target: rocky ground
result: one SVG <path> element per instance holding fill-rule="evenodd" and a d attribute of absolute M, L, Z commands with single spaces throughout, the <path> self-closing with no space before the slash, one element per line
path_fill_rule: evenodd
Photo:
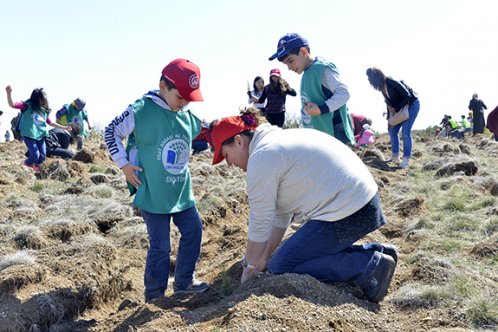
<path fill-rule="evenodd" d="M 351 285 L 322 283 L 308 276 L 291 274 L 275 276 L 264 273 L 241 287 L 238 282 L 241 272 L 239 263 L 245 248 L 248 209 L 244 174 L 233 167 L 211 165 L 212 154 L 208 152 L 193 156 L 191 162 L 193 184 L 204 226 L 202 251 L 196 277 L 211 282 L 212 288 L 202 295 L 178 299 L 170 297 L 150 304 L 143 300 L 143 269 L 148 242 L 144 224 L 132 208 L 122 174 L 109 159 L 100 138 L 92 138 L 74 160 L 49 159 L 37 175 L 22 165 L 24 147 L 20 142 L 0 143 L 0 331 L 447 331 L 496 330 L 498 321 L 498 203 L 498 144 L 483 136 L 457 141 L 436 139 L 420 132 L 414 139 L 414 157 L 408 170 L 383 162 L 389 151 L 388 137 L 380 137 L 374 147 L 357 152 L 377 180 L 389 224 L 364 239 L 394 243 L 400 248 L 400 259 L 388 296 L 379 305 L 366 301 L 360 290 Z M 175 257 L 178 234 L 173 226 L 172 265 Z"/>

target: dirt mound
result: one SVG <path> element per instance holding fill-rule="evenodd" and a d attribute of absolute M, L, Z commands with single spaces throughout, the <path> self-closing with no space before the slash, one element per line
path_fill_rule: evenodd
<path fill-rule="evenodd" d="M 77 161 L 80 161 L 84 163 L 93 163 L 95 159 L 95 153 L 92 152 L 86 148 L 81 149 L 83 150 L 78 151 L 75 155 L 73 159 Z"/>
<path fill-rule="evenodd" d="M 457 163 L 447 165 L 437 170 L 436 175 L 438 177 L 447 176 L 452 175 L 456 173 L 461 172 L 467 176 L 471 176 L 475 175 L 478 171 L 478 167 L 475 161 L 469 161 L 465 162 Z"/>
<path fill-rule="evenodd" d="M 406 217 L 410 215 L 418 215 L 420 214 L 424 204 L 424 198 L 420 196 L 417 197 L 408 199 L 400 202 L 400 203 L 395 209 L 399 214 L 401 216 Z"/>
<path fill-rule="evenodd" d="M 498 256 L 498 233 L 497 233 L 493 235 L 493 236 L 478 243 L 471 249 L 470 253 L 476 256 L 481 258 L 484 257 L 490 257 L 490 258 Z"/>

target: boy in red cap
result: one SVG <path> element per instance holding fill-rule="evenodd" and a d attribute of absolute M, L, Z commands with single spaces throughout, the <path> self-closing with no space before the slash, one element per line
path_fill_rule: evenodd
<path fill-rule="evenodd" d="M 269 60 L 277 59 L 287 65 L 288 69 L 299 74 L 303 74 L 301 81 L 301 98 L 303 106 L 301 110 L 302 122 L 304 127 L 317 129 L 333 136 L 347 145 L 353 146 L 355 142 L 351 120 L 346 103 L 349 98 L 348 88 L 342 81 L 336 66 L 332 63 L 318 57 L 314 58 L 311 55 L 308 41 L 297 33 L 289 33 L 280 38 L 277 47 L 277 52 L 271 56 Z"/>
<path fill-rule="evenodd" d="M 191 101 L 203 101 L 200 89 L 200 72 L 198 67 L 189 60 L 177 59 L 169 63 L 162 71 L 158 90 L 150 91 L 131 105 L 105 128 L 105 142 L 112 158 L 123 171 L 128 182 L 131 193 L 135 195 L 133 206 L 139 208 L 147 227 L 150 245 L 147 254 L 144 277 L 145 297 L 147 301 L 163 297 L 167 287 L 170 263 L 170 219 L 177 226 L 181 234 L 175 268 L 174 293 L 178 295 L 205 292 L 209 287 L 208 283 L 197 281 L 194 276 L 195 265 L 199 257 L 202 233 L 202 224 L 196 208 L 188 166 L 192 139 L 198 135 L 201 129 L 201 120 L 185 107 Z M 125 151 L 121 141 L 128 136 L 128 145 Z"/>

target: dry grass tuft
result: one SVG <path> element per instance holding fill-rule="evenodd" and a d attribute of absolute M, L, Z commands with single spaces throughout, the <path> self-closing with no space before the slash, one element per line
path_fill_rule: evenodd
<path fill-rule="evenodd" d="M 36 261 L 37 257 L 28 252 L 23 250 L 24 251 L 19 251 L 13 254 L 6 255 L 1 261 L 0 259 L 0 271 L 1 271 L 11 266 L 18 265 L 27 265 L 34 264 Z"/>
<path fill-rule="evenodd" d="M 46 247 L 49 243 L 42 232 L 39 227 L 33 226 L 21 226 L 17 231 L 13 239 L 18 247 L 21 249 L 40 249 Z"/>

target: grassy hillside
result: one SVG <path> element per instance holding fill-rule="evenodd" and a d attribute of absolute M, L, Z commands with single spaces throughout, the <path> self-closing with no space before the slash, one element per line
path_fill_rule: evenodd
<path fill-rule="evenodd" d="M 498 321 L 498 143 L 481 136 L 458 141 L 436 139 L 421 131 L 414 139 L 414 155 L 410 169 L 405 170 L 382 161 L 390 150 L 387 137 L 381 136 L 373 147 L 358 152 L 378 183 L 388 224 L 365 239 L 392 242 L 400 248 L 400 259 L 388 296 L 378 305 L 366 301 L 360 290 L 350 285 L 321 283 L 308 276 L 290 274 L 275 276 L 263 273 L 243 286 L 239 286 L 240 262 L 245 248 L 248 208 L 244 175 L 240 170 L 224 165 L 212 167 L 210 151 L 191 157 L 194 190 L 204 226 L 202 250 L 196 277 L 210 282 L 212 287 L 206 294 L 182 299 L 169 298 L 152 304 L 143 303 L 143 271 L 148 241 L 144 223 L 132 208 L 122 173 L 109 159 L 100 137 L 93 137 L 74 160 L 48 159 L 39 175 L 22 166 L 24 147 L 20 142 L 0 143 L 0 331 L 271 331 L 426 331 L 496 330 Z M 172 266 L 176 255 L 178 232 L 172 226 Z"/>

